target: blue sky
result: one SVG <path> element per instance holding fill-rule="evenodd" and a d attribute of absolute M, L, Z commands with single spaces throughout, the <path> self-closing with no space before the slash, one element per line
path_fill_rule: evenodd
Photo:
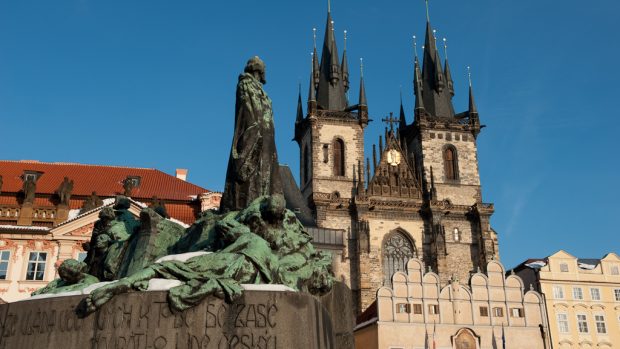
<path fill-rule="evenodd" d="M 298 83 L 306 97 L 313 26 L 322 40 L 326 16 L 325 1 L 147 1 L 33 0 L 29 1 L 0 1 L 0 158 L 89 163 L 158 168 L 172 174 L 175 168 L 189 168 L 189 180 L 212 190 L 222 190 L 232 131 L 235 83 L 248 57 L 259 54 L 267 63 L 267 90 L 273 101 L 279 159 L 298 171 L 298 148 L 292 139 Z M 459 112 L 466 108 L 467 82 L 466 66 L 471 65 L 477 104 L 482 122 L 488 126 L 477 139 L 484 201 L 496 203 L 492 224 L 499 234 L 501 258 L 508 268 L 529 257 L 541 257 L 562 249 L 580 257 L 599 257 L 610 251 L 620 252 L 618 157 L 615 147 L 620 130 L 618 119 L 620 32 L 617 26 L 620 3 L 610 0 L 586 1 L 430 1 L 431 23 L 448 42 L 448 52 L 456 88 L 455 107 Z M 333 0 L 332 11 L 342 53 L 342 30 L 348 30 L 349 65 L 357 66 L 360 57 L 364 57 L 366 89 L 371 117 L 377 120 L 398 109 L 400 85 L 409 122 L 412 118 L 412 36 L 424 37 L 425 9 L 424 1 Z M 374 122 L 367 129 L 366 154 L 384 126 Z M 359 72 L 352 68 L 351 102 L 357 101 Z"/>

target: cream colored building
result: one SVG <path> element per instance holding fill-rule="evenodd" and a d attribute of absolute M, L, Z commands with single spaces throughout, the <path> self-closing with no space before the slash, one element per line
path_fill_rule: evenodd
<path fill-rule="evenodd" d="M 397 272 L 392 277 L 392 287 L 383 287 L 378 290 L 376 301 L 360 318 L 355 333 L 356 349 L 420 349 L 433 348 L 433 335 L 436 348 L 471 349 L 502 348 L 502 332 L 506 343 L 505 348 L 550 349 L 547 333 L 547 319 L 545 314 L 543 298 L 538 292 L 529 289 L 518 276 L 512 275 L 505 277 L 504 267 L 498 261 L 490 261 L 486 266 L 486 273 L 478 272 L 472 275 L 467 286 L 454 279 L 447 285 L 442 288 L 439 276 L 431 271 L 426 271 L 422 262 L 414 258 L 407 263 L 407 273 Z"/>
<path fill-rule="evenodd" d="M 620 257 L 614 253 L 609 253 L 601 259 L 581 259 L 561 250 L 545 259 L 529 259 L 514 269 L 518 275 L 522 277 L 526 284 L 530 284 L 544 295 L 550 326 L 550 331 L 553 348 L 563 349 L 572 348 L 620 348 Z"/>

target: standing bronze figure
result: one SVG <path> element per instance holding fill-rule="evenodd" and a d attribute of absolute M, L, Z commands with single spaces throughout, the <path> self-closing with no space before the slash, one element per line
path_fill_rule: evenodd
<path fill-rule="evenodd" d="M 259 57 L 255 56 L 248 61 L 243 74 L 239 76 L 236 94 L 235 121 L 234 134 L 227 171 L 225 187 L 220 208 L 221 212 L 237 211 L 246 208 L 250 202 L 261 196 L 266 195 L 282 194 L 282 188 L 278 170 L 278 166 L 273 119 L 272 104 L 262 85 L 266 83 L 265 74 L 265 64 Z"/>

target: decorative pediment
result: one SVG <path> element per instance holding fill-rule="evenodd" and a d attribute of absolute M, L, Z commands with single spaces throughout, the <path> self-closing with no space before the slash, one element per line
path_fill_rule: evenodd
<path fill-rule="evenodd" d="M 548 257 L 549 259 L 556 258 L 565 258 L 576 259 L 578 258 L 570 254 L 563 250 L 559 250 L 559 251 Z"/>
<path fill-rule="evenodd" d="M 99 218 L 99 214 L 103 208 L 112 207 L 113 203 L 104 205 L 64 222 L 50 230 L 53 238 L 68 238 L 81 239 L 90 238 L 94 224 Z M 129 212 L 133 214 L 138 219 L 141 210 L 146 206 L 140 203 L 130 199 L 130 205 Z"/>
<path fill-rule="evenodd" d="M 419 178 L 417 178 L 413 169 L 413 165 L 410 160 L 400 141 L 392 130 L 386 133 L 386 145 L 384 149 L 380 141 L 380 158 L 377 163 L 376 157 L 373 158 L 374 170 L 373 176 L 368 185 L 367 196 L 401 197 L 422 199 L 422 193 Z"/>

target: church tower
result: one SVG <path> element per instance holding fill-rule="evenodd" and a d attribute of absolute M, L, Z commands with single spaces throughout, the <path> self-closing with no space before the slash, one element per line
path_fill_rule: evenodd
<path fill-rule="evenodd" d="M 334 25 L 330 10 L 328 10 L 321 58 L 319 64 L 316 46 L 316 33 L 307 104 L 307 114 L 304 118 L 300 96 L 298 102 L 298 110 L 295 126 L 295 139 L 300 147 L 300 188 L 304 198 L 315 211 L 317 223 L 326 222 L 328 204 L 342 201 L 344 207 L 353 196 L 358 178 L 358 166 L 363 162 L 364 130 L 368 122 L 368 116 L 363 78 L 360 85 L 360 99 L 358 104 L 350 105 L 346 95 L 349 89 L 349 71 L 346 53 L 346 31 L 345 35 L 345 48 L 340 59 L 336 43 Z"/>
<path fill-rule="evenodd" d="M 455 91 L 447 56 L 442 67 L 435 34 L 429 20 L 426 25 L 426 32 L 422 70 L 416 54 L 414 66 L 415 119 L 413 124 L 405 127 L 402 132 L 421 175 L 425 197 L 424 206 L 421 212 L 425 220 L 426 243 L 424 254 L 424 262 L 440 275 L 442 284 L 453 278 L 468 280 L 470 273 L 485 267 L 490 260 L 499 258 L 496 235 L 490 226 L 489 221 L 494 209 L 492 204 L 484 204 L 482 200 L 476 141 L 482 127 L 476 107 L 470 81 L 468 110 L 461 113 L 455 113 L 452 101 Z"/>
<path fill-rule="evenodd" d="M 306 225 L 320 248 L 332 253 L 335 276 L 351 288 L 359 313 L 372 304 L 380 287 L 391 284 L 395 273 L 405 272 L 410 258 L 418 258 L 424 261 L 425 267 L 436 273 L 442 286 L 455 279 L 468 280 L 471 273 L 484 269 L 489 261 L 499 258 L 496 235 L 489 225 L 494 208 L 492 204 L 483 203 L 479 176 L 476 140 L 482 128 L 470 84 L 468 110 L 456 114 L 452 101 L 455 90 L 447 58 L 442 62 L 430 21 L 426 24 L 426 38 L 422 65 L 416 54 L 414 69 L 415 108 L 413 122 L 408 124 L 401 99 L 400 114 L 397 119 L 390 113 L 382 120 L 387 126 L 368 158 L 364 157 L 364 132 L 369 120 L 363 73 L 360 77 L 359 100 L 354 106 L 348 101 L 349 69 L 346 53 L 346 37 L 342 57 L 338 53 L 331 13 L 328 9 L 326 27 L 320 61 L 315 44 L 312 61 L 306 114 L 299 94 L 294 140 L 300 145 L 300 183 L 298 196 L 312 216 L 312 225 Z M 329 231 L 339 231 L 345 238 L 335 245 L 326 240 Z"/>

